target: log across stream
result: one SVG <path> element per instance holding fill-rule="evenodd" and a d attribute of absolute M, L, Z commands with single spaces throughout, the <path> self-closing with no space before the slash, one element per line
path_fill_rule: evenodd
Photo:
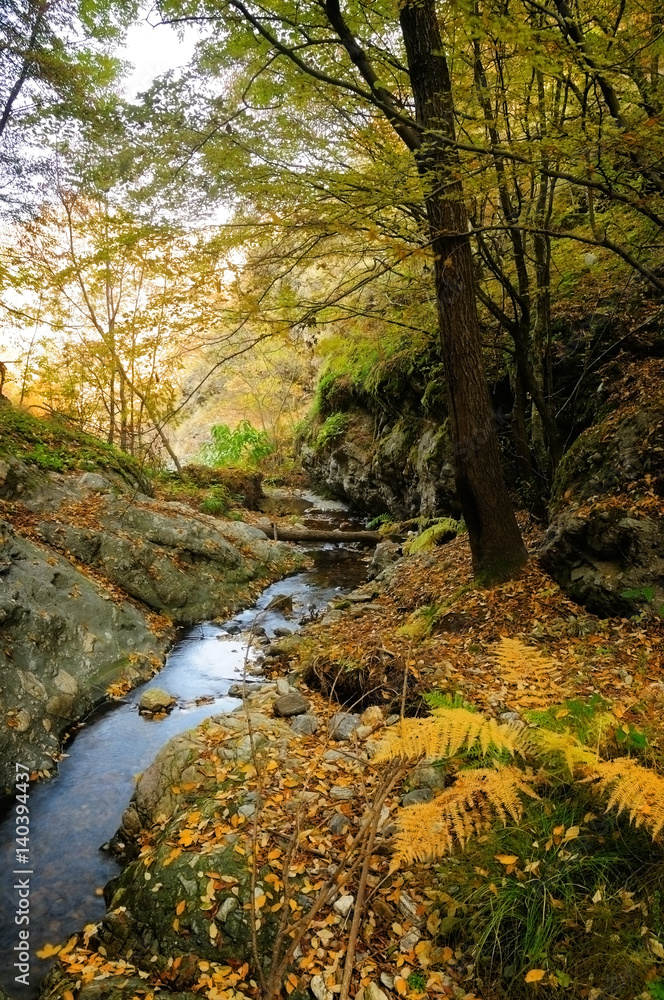
<path fill-rule="evenodd" d="M 297 630 L 299 620 L 325 608 L 331 599 L 354 588 L 366 578 L 367 550 L 329 543 L 311 547 L 314 567 L 269 586 L 254 605 L 222 625 L 205 623 L 188 630 L 175 644 L 162 671 L 154 679 L 129 694 L 123 702 L 109 704 L 87 719 L 67 748 L 67 756 L 60 762 L 57 777 L 29 788 L 30 834 L 30 986 L 15 983 L 15 963 L 19 928 L 14 919 L 17 902 L 16 882 L 26 874 L 15 875 L 15 817 L 12 805 L 0 823 L 0 984 L 16 1000 L 32 1000 L 50 963 L 35 956 L 46 944 L 59 944 L 87 924 L 99 920 L 105 911 L 101 887 L 120 870 L 114 858 L 99 848 L 113 836 L 132 793 L 135 775 L 148 765 L 162 745 L 179 732 L 194 727 L 210 715 L 232 711 L 240 702 L 227 694 L 230 685 L 241 677 L 248 646 L 241 635 L 230 634 L 238 628 L 245 631 L 258 621 L 270 637 L 278 627 Z M 174 710 L 163 719 L 146 719 L 136 710 L 142 691 L 149 686 L 164 688 L 178 699 Z M 319 511 L 327 531 L 349 516 L 343 505 L 331 509 Z M 292 597 L 292 612 L 285 616 L 278 608 L 265 610 L 278 593 Z M 307 511 L 307 527 L 315 525 L 317 510 Z"/>

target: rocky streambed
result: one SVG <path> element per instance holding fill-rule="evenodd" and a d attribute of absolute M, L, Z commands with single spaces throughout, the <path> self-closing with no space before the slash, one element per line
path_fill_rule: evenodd
<path fill-rule="evenodd" d="M 103 698 L 106 685 L 134 684 L 160 666 L 173 633 L 162 616 L 151 618 L 139 604 L 109 590 L 109 578 L 88 573 L 104 545 L 110 551 L 115 531 L 129 536 L 130 544 L 120 546 L 127 574 L 129 566 L 158 566 L 159 572 L 145 573 L 143 601 L 163 573 L 171 578 L 171 596 L 178 585 L 187 598 L 178 611 L 172 598 L 169 609 L 175 620 L 186 621 L 212 580 L 208 611 L 236 606 L 264 570 L 272 574 L 295 567 L 302 557 L 289 546 L 271 542 L 259 528 L 184 513 L 178 504 L 156 510 L 146 496 L 118 522 L 118 492 L 111 483 L 84 475 L 76 482 L 78 507 L 91 500 L 94 512 L 86 526 L 63 520 L 62 500 L 45 511 L 46 497 L 62 487 L 56 479 L 34 504 L 34 540 L 6 525 L 9 590 L 2 594 L 11 611 L 14 674 L 5 670 L 3 688 L 8 718 L 20 721 L 5 734 L 5 788 L 10 783 L 15 760 L 34 771 L 53 772 L 63 733 L 75 729 L 76 720 Z M 298 622 L 321 612 L 332 597 L 350 589 L 366 575 L 361 551 L 323 544 L 307 554 L 313 566 L 265 589 L 256 603 L 223 624 L 208 623 L 191 628 L 176 644 L 159 676 L 116 703 L 98 708 L 78 731 L 52 781 L 31 786 L 29 859 L 31 983 L 16 985 L 13 952 L 18 929 L 12 918 L 16 902 L 14 808 L 9 804 L 1 830 L 3 870 L 0 980 L 12 995 L 30 1000 L 47 965 L 35 954 L 104 916 L 103 885 L 118 874 L 118 859 L 98 847 L 112 838 L 130 798 L 135 778 L 166 741 L 211 716 L 210 726 L 236 734 L 230 758 L 242 768 L 250 755 L 246 716 L 238 694 L 250 694 L 257 713 L 276 697 L 274 685 L 257 692 L 262 655 L 296 643 Z M 173 788 L 178 764 L 195 758 L 198 737 L 190 734 L 176 737 L 146 771 L 133 800 L 140 804 L 124 812 L 122 831 L 112 845 L 122 856 L 154 817 L 144 807 L 158 773 Z M 310 734 L 316 725 L 287 685 L 280 695 L 285 716 L 294 711 L 294 726 L 269 718 L 270 741 Z M 167 689 L 170 712 L 143 715 L 137 710 L 158 687 Z M 45 642 L 36 642 L 28 630 L 40 621 L 46 622 Z M 328 526 L 346 515 L 324 511 L 320 516 Z M 67 556 L 44 546 L 45 537 L 60 544 Z M 98 558 L 96 565 L 119 577 L 119 571 Z M 88 632 L 90 636 L 86 657 L 80 648 Z M 253 681 L 254 687 L 243 692 L 236 685 Z M 140 588 L 141 573 L 135 572 L 133 588 Z M 58 725 L 43 724 L 57 713 Z M 254 718 L 257 733 L 266 720 Z M 164 604 L 164 590 L 152 605 Z M 104 921 L 102 934 L 113 937 Z M 300 504 L 310 508 L 313 497 Z"/>

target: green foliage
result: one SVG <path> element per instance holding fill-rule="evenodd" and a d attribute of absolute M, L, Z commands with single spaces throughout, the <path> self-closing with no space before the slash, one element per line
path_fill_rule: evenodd
<path fill-rule="evenodd" d="M 222 485 L 217 485 L 209 488 L 207 498 L 201 502 L 200 507 L 202 512 L 214 515 L 220 514 L 224 514 L 228 511 L 233 499 L 226 488 Z"/>
<path fill-rule="evenodd" d="M 376 530 L 382 527 L 393 523 L 391 515 L 387 513 L 383 513 L 371 519 L 367 524 L 367 530 Z"/>
<path fill-rule="evenodd" d="M 439 690 L 434 690 L 423 695 L 424 700 L 429 708 L 433 710 L 440 708 L 462 708 L 471 712 L 476 712 L 477 710 L 473 705 L 465 700 L 460 692 L 452 694 L 448 692 L 443 692 Z"/>
<path fill-rule="evenodd" d="M 597 694 L 592 694 L 586 699 L 570 699 L 561 704 L 550 706 L 542 710 L 532 710 L 525 713 L 527 720 L 537 726 L 556 732 L 570 732 L 582 743 L 595 743 L 605 726 L 605 722 L 610 703 Z"/>
<path fill-rule="evenodd" d="M 403 551 L 405 555 L 412 555 L 430 550 L 445 542 L 449 541 L 460 533 L 460 522 L 450 517 L 445 517 L 436 520 L 431 526 L 404 544 Z"/>
<path fill-rule="evenodd" d="M 664 980 L 654 980 L 648 984 L 648 990 L 653 1000 L 664 1000 Z"/>
<path fill-rule="evenodd" d="M 314 442 L 314 449 L 318 451 L 324 448 L 333 441 L 343 436 L 349 426 L 350 420 L 350 416 L 346 413 L 338 412 L 332 414 L 327 418 L 318 432 Z"/>
<path fill-rule="evenodd" d="M 216 467 L 247 465 L 256 465 L 274 449 L 269 440 L 267 433 L 256 429 L 246 420 L 242 420 L 233 431 L 227 424 L 214 425 L 211 429 L 211 441 L 201 447 L 201 459 L 205 464 Z"/>
<path fill-rule="evenodd" d="M 116 472 L 132 487 L 138 486 L 143 492 L 152 493 L 151 482 L 146 472 L 135 459 L 115 447 L 60 420 L 37 418 L 27 411 L 10 406 L 2 406 L 0 410 L 0 457 L 13 457 L 41 469 L 66 472 L 71 470 L 109 472 Z"/>

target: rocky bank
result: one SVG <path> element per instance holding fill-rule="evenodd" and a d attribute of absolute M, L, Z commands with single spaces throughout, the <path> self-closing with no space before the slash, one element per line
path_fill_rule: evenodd
<path fill-rule="evenodd" d="M 300 557 L 287 545 L 270 541 L 259 528 L 199 513 L 183 503 L 156 501 L 118 474 L 44 472 L 8 455 L 0 463 L 0 618 L 3 640 L 0 650 L 0 709 L 4 722 L 0 736 L 0 788 L 6 792 L 12 784 L 15 760 L 42 774 L 53 770 L 64 735 L 104 697 L 110 685 L 130 687 L 150 676 L 161 664 L 173 636 L 173 626 L 226 616 L 249 601 L 260 587 L 292 570 Z"/>

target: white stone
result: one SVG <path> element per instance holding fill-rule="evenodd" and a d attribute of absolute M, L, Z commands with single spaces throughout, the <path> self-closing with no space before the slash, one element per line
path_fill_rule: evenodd
<path fill-rule="evenodd" d="M 371 982 L 365 991 L 366 1000 L 388 1000 L 388 998 L 384 991 L 374 982 Z"/>
<path fill-rule="evenodd" d="M 351 895 L 345 895 L 337 899 L 333 905 L 334 911 L 345 918 L 353 907 L 354 903 L 354 897 Z"/>
<path fill-rule="evenodd" d="M 334 995 L 331 990 L 328 989 L 322 976 L 318 975 L 311 978 L 310 989 L 316 999 L 317 1000 L 334 1000 Z"/>

